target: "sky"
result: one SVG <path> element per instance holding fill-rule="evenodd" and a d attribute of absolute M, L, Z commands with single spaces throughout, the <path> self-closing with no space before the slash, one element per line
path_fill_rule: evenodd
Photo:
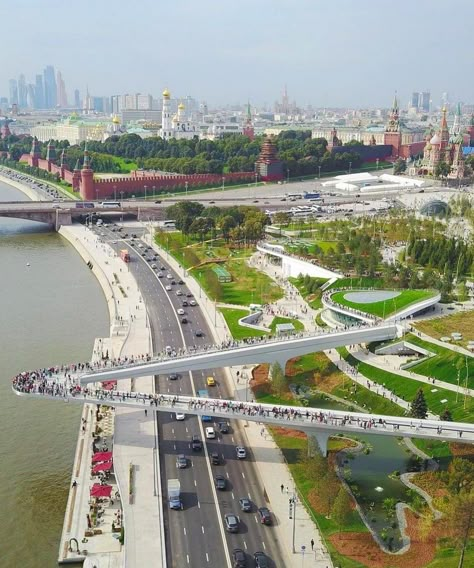
<path fill-rule="evenodd" d="M 8 80 L 24 73 L 28 83 L 49 64 L 62 71 L 70 100 L 75 87 L 83 93 L 88 85 L 90 93 L 96 96 L 140 92 L 159 96 L 165 87 L 178 97 L 189 95 L 210 105 L 247 103 L 272 105 L 281 96 L 286 83 L 290 100 L 319 107 L 389 107 L 396 90 L 404 107 L 412 91 L 431 90 L 434 105 L 439 104 L 441 94 L 447 90 L 452 101 L 474 102 L 474 52 L 471 48 L 474 1 L 470 0 L 336 0 L 120 0 L 16 0 L 0 2 L 0 20 L 2 24 L 2 61 L 0 69 L 0 95 L 8 97 Z"/>

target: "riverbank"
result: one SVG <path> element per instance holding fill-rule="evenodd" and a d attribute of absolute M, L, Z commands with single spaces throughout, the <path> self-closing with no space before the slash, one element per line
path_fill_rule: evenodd
<path fill-rule="evenodd" d="M 47 201 L 46 197 L 41 195 L 40 193 L 36 191 L 32 188 L 27 185 L 13 179 L 5 175 L 2 175 L 2 170 L 6 169 L 8 168 L 0 168 L 0 181 L 4 183 L 13 187 L 21 192 L 33 201 Z"/>
<path fill-rule="evenodd" d="M 154 557 L 156 567 L 165 566 L 165 547 L 158 535 L 164 535 L 162 514 L 160 506 L 162 495 L 159 479 L 156 473 L 159 469 L 158 452 L 148 444 L 143 444 L 143 437 L 156 440 L 153 413 L 148 417 L 134 410 L 117 409 L 115 414 L 113 456 L 115 474 L 120 492 L 125 532 L 125 545 L 117 551 L 111 542 L 98 535 L 87 540 L 87 559 L 106 561 L 109 567 L 125 565 L 132 567 L 144 566 Z M 145 307 L 136 282 L 124 263 L 111 249 L 86 228 L 81 226 L 61 227 L 60 234 L 70 242 L 92 270 L 103 290 L 109 310 L 110 320 L 110 337 L 102 340 L 101 344 L 107 346 L 109 358 L 150 353 L 152 348 Z M 72 486 L 76 472 L 83 472 L 77 487 L 90 485 L 89 467 L 91 455 L 89 445 L 82 443 L 82 432 L 80 432 L 73 473 L 60 550 L 60 559 L 76 557 L 69 549 L 68 542 L 72 537 L 82 542 L 82 536 L 87 528 L 88 491 L 82 491 L 80 502 L 76 500 Z M 120 389 L 153 393 L 153 376 L 123 382 Z M 131 484 L 130 475 L 131 469 L 139 473 Z M 149 498 L 153 491 L 155 498 Z M 78 535 L 72 536 L 73 529 Z M 81 445 L 86 451 L 80 451 Z"/>

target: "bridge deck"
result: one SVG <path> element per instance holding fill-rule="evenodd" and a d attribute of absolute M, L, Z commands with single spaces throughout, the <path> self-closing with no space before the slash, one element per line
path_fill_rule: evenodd
<path fill-rule="evenodd" d="M 205 415 L 222 419 L 236 419 L 261 422 L 304 431 L 310 434 L 328 434 L 349 433 L 358 434 L 367 433 L 400 437 L 433 438 L 448 441 L 459 441 L 474 443 L 474 424 L 447 422 L 436 420 L 422 420 L 410 418 L 350 412 L 293 406 L 274 405 L 219 399 L 114 391 L 105 390 L 95 386 L 81 387 L 75 379 L 30 375 L 18 376 L 13 382 L 13 391 L 18 395 L 33 398 L 54 400 L 66 402 L 89 403 L 110 406 L 123 406 L 163 412 L 181 412 L 186 414 Z"/>

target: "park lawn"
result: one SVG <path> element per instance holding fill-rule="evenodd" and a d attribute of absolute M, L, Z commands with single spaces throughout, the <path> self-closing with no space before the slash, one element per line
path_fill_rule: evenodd
<path fill-rule="evenodd" d="M 434 377 L 435 379 L 457 385 L 457 381 L 458 373 L 457 366 L 461 366 L 460 373 L 460 384 L 461 388 L 465 386 L 466 372 L 466 362 L 468 371 L 467 384 L 469 388 L 474 388 L 474 357 L 463 355 L 452 350 L 424 340 L 412 334 L 408 334 L 405 339 L 436 354 L 436 355 L 411 367 L 409 370 L 415 373 L 429 377 Z"/>
<path fill-rule="evenodd" d="M 316 281 L 319 287 L 316 293 L 311 293 L 307 290 L 305 285 L 303 279 L 292 277 L 291 276 L 288 280 L 297 288 L 301 295 L 310 306 L 313 309 L 322 309 L 322 304 L 321 297 L 322 293 L 320 289 L 327 281 L 327 279 L 314 277 L 313 276 L 312 281 Z"/>
<path fill-rule="evenodd" d="M 384 385 L 398 396 L 411 403 L 418 389 L 423 390 L 429 411 L 436 415 L 440 415 L 446 407 L 450 410 L 455 421 L 468 422 L 474 422 L 474 401 L 471 397 L 467 397 L 466 406 L 464 410 L 464 399 L 462 395 L 458 396 L 460 401 L 456 402 L 456 395 L 457 393 L 440 388 L 436 385 L 422 383 L 372 366 L 366 363 L 361 362 L 348 352 L 346 348 L 342 347 L 337 350 L 349 364 L 358 368 L 359 372 L 370 380 L 382 385 Z M 444 399 L 448 400 L 444 404 L 440 401 Z M 432 393 L 432 389 L 438 390 Z"/>
<path fill-rule="evenodd" d="M 297 319 L 293 319 L 279 316 L 275 316 L 277 317 L 274 317 L 271 324 L 270 323 L 270 328 L 274 334 L 275 332 L 276 334 L 276 325 L 279 324 L 286 324 L 290 323 L 293 324 L 296 332 L 303 331 L 304 331 L 304 326 L 302 322 Z"/>
<path fill-rule="evenodd" d="M 333 241 L 317 240 L 312 243 L 313 244 L 317 246 L 325 253 L 326 253 L 330 250 L 328 249 L 333 249 L 333 251 L 337 251 L 337 246 L 339 241 Z"/>
<path fill-rule="evenodd" d="M 346 300 L 345 296 L 349 291 L 342 291 L 334 293 L 331 297 L 336 303 L 370 314 L 380 317 L 387 317 L 413 304 L 430 297 L 438 292 L 427 290 L 403 290 L 395 299 L 388 300 L 370 303 L 357 303 Z"/>
<path fill-rule="evenodd" d="M 233 339 L 239 340 L 254 337 L 260 337 L 267 334 L 265 332 L 256 330 L 239 325 L 238 320 L 250 313 L 248 310 L 225 308 L 220 308 L 220 310 L 223 315 Z"/>
<path fill-rule="evenodd" d="M 467 346 L 469 340 L 474 340 L 474 310 L 466 310 L 459 313 L 443 317 L 430 320 L 415 322 L 414 324 L 417 329 L 426 334 L 438 339 L 445 336 L 450 336 L 452 332 L 457 332 L 463 334 L 463 340 L 459 342 L 452 342 L 458 345 Z"/>
<path fill-rule="evenodd" d="M 411 440 L 414 445 L 426 454 L 434 458 L 448 458 L 452 457 L 452 455 L 449 444 L 443 441 L 430 439 L 412 438 Z"/>
<path fill-rule="evenodd" d="M 459 561 L 461 552 L 460 549 L 446 548 L 439 546 L 437 552 L 436 558 L 425 567 L 428 568 L 459 568 Z M 465 553 L 463 566 L 466 568 L 474 566 L 474 540 L 471 538 Z"/>
<path fill-rule="evenodd" d="M 333 284 L 330 285 L 328 289 L 348 288 L 352 289 L 365 288 L 382 289 L 384 288 L 384 284 L 383 280 L 379 278 L 365 277 L 357 277 L 347 277 L 336 280 Z"/>
<path fill-rule="evenodd" d="M 221 302 L 240 305 L 248 305 L 252 303 L 261 303 L 259 304 L 271 303 L 283 297 L 283 291 L 270 277 L 254 268 L 248 266 L 244 260 L 236 260 L 222 265 L 229 271 L 233 278 L 232 282 L 226 283 L 221 283 L 223 293 Z"/>
<path fill-rule="evenodd" d="M 118 164 L 121 169 L 122 174 L 123 173 L 129 173 L 133 170 L 137 170 L 139 168 L 138 167 L 137 163 L 132 160 L 125 158 L 114 156 L 110 156 L 114 161 L 117 165 Z M 152 194 L 152 188 L 151 186 L 147 189 L 149 189 L 149 194 Z"/>

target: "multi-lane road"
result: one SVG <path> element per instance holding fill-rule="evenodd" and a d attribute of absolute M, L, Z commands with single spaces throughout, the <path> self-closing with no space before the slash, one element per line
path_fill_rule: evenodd
<path fill-rule="evenodd" d="M 246 446 L 244 428 L 236 422 L 230 424 L 230 432 L 225 434 L 218 433 L 216 440 L 205 440 L 203 426 L 214 426 L 218 432 L 217 424 L 203 423 L 196 417 L 188 416 L 182 421 L 176 420 L 175 414 L 157 415 L 162 489 L 166 495 L 167 479 L 180 478 L 184 507 L 183 511 L 169 510 L 165 499 L 163 506 L 168 565 L 175 567 L 231 566 L 232 549 L 241 547 L 248 556 L 248 565 L 253 566 L 250 557 L 257 551 L 265 551 L 276 566 L 284 566 L 276 526 L 262 526 L 256 508 L 263 506 L 272 507 L 265 499 L 263 481 L 259 476 L 249 447 L 246 460 L 236 460 L 236 446 Z M 178 285 L 184 274 L 175 274 L 164 259 L 153 260 L 154 251 L 144 252 L 145 244 L 139 240 L 122 239 L 119 233 L 106 226 L 95 229 L 96 233 L 117 252 L 126 246 L 131 255 L 131 261 L 127 266 L 136 279 L 147 308 L 154 351 L 159 353 L 167 346 L 177 349 L 185 345 L 207 344 L 212 341 L 211 333 L 199 306 L 183 306 L 183 301 L 190 301 L 186 284 Z M 175 394 L 194 394 L 199 390 L 208 390 L 211 397 L 226 398 L 232 395 L 226 383 L 224 372 L 220 370 L 206 370 L 183 374 L 176 380 L 170 380 L 168 376 L 156 376 L 156 392 Z M 236 513 L 240 519 L 239 533 L 227 533 L 224 524 L 225 513 Z M 204 443 L 203 451 L 193 452 L 190 445 L 192 435 L 198 435 Z M 227 491 L 217 491 L 214 485 L 215 475 L 223 475 L 227 481 Z M 254 503 L 250 513 L 240 511 L 239 498 L 247 497 Z M 176 456 L 184 453 L 188 460 L 188 466 L 183 469 L 176 469 Z M 209 457 L 211 452 L 218 452 L 220 465 L 211 465 Z M 182 316 L 177 315 L 177 309 L 184 309 L 187 323 L 181 323 Z M 216 386 L 207 386 L 207 377 L 214 377 Z M 176 284 L 172 285 L 166 274 L 171 274 Z M 195 331 L 202 331 L 203 337 L 197 337 Z M 141 234 L 143 230 L 133 229 L 133 233 Z M 158 278 L 158 272 L 164 272 L 164 278 Z M 176 295 L 179 288 L 183 296 Z M 269 484 L 277 480 L 264 480 Z M 158 269 L 153 269 L 151 264 L 156 264 Z M 171 285 L 171 292 L 164 288 Z M 158 270 L 165 265 L 165 270 Z"/>

